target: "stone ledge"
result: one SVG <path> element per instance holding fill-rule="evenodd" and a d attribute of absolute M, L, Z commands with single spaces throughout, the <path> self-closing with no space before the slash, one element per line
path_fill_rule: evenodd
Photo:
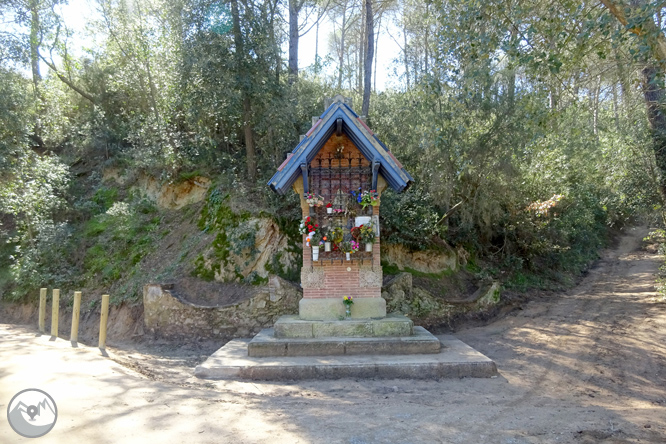
<path fill-rule="evenodd" d="M 401 315 L 390 315 L 384 318 L 376 319 L 323 320 L 319 321 L 305 320 L 293 315 L 287 315 L 279 318 L 274 325 L 274 330 L 276 338 L 312 338 L 335 337 L 408 337 L 413 335 L 413 321 Z"/>
<path fill-rule="evenodd" d="M 248 345 L 248 357 L 302 356 L 329 356 L 352 355 L 394 355 L 417 354 L 439 353 L 441 345 L 438 339 L 422 327 L 414 327 L 414 335 L 405 337 L 358 337 L 336 337 L 299 339 L 291 338 L 275 338 L 273 329 L 265 329 L 253 338 Z"/>
<path fill-rule="evenodd" d="M 362 378 L 397 378 L 420 379 L 459 378 L 465 377 L 488 378 L 497 375 L 497 368 L 492 360 L 450 335 L 438 337 L 443 346 L 439 354 L 394 355 L 378 355 L 366 356 L 352 355 L 317 357 L 276 357 L 256 358 L 247 356 L 249 340 L 233 340 L 220 349 L 195 369 L 195 377 L 212 379 L 296 380 L 317 379 Z"/>

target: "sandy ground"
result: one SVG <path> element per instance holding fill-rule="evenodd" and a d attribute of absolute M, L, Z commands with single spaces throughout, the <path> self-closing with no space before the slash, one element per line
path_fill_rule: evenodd
<path fill-rule="evenodd" d="M 0 443 L 28 442 L 12 432 L 3 415 L 12 396 L 21 389 L 33 387 L 48 391 L 58 403 L 59 415 L 55 429 L 36 442 L 53 443 L 89 442 L 100 443 L 403 443 L 666 443 L 666 306 L 654 291 L 654 276 L 661 257 L 638 249 L 646 229 L 634 229 L 601 259 L 579 286 L 568 292 L 535 299 L 489 325 L 458 331 L 456 336 L 496 361 L 501 376 L 491 379 L 465 379 L 430 381 L 390 380 L 344 380 L 283 383 L 198 380 L 192 376 L 193 367 L 208 352 L 206 344 L 171 351 L 167 345 L 154 347 L 152 351 L 109 349 L 110 359 L 101 356 L 98 349 L 82 346 L 73 349 L 68 341 L 36 337 L 32 328 L 0 324 Z"/>

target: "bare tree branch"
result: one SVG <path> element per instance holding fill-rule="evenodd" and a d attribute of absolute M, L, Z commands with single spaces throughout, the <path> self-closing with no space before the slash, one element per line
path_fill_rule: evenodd
<path fill-rule="evenodd" d="M 40 54 L 39 56 L 42 61 L 56 74 L 58 78 L 70 88 L 76 92 L 83 97 L 90 101 L 93 105 L 97 105 L 97 101 L 95 97 L 89 93 L 85 91 L 76 85 L 61 73 L 59 71 L 55 65 Z"/>

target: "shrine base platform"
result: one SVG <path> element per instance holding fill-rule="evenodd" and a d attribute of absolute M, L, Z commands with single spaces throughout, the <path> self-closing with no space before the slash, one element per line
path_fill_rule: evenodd
<path fill-rule="evenodd" d="M 258 357 L 248 356 L 249 339 L 239 339 L 231 341 L 221 348 L 195 369 L 195 375 L 200 378 L 215 379 L 297 380 L 314 379 L 363 378 L 395 378 L 428 379 L 475 377 L 491 377 L 497 375 L 496 365 L 492 360 L 450 335 L 438 336 L 441 347 L 438 353 L 391 355 L 376 354 L 372 355 L 296 356 Z M 339 338 L 344 341 L 351 340 L 356 341 L 360 338 Z"/>
<path fill-rule="evenodd" d="M 368 337 L 330 336 L 304 339 L 290 338 L 280 338 L 275 335 L 273 329 L 265 329 L 255 336 L 248 345 L 248 357 L 294 356 L 326 356 L 349 355 L 393 355 L 439 353 L 441 345 L 438 339 L 422 327 L 413 327 L 413 332 L 410 336 L 396 337 Z"/>

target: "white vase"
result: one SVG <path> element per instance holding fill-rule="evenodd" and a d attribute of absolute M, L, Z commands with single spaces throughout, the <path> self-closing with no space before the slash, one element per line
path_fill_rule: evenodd
<path fill-rule="evenodd" d="M 330 252 L 331 250 L 331 242 L 325 242 L 325 252 Z"/>
<path fill-rule="evenodd" d="M 365 251 L 368 252 L 372 252 L 373 248 L 373 244 L 371 243 L 366 243 L 365 246 Z"/>
<path fill-rule="evenodd" d="M 334 213 L 333 212 L 333 208 L 332 207 L 328 207 L 327 209 L 327 213 L 330 214 Z"/>
<path fill-rule="evenodd" d="M 351 260 L 351 253 L 346 253 L 346 260 L 349 261 Z"/>
<path fill-rule="evenodd" d="M 317 246 L 313 247 L 312 248 L 312 255 L 313 261 L 317 261 L 318 260 L 319 252 L 319 247 Z"/>
<path fill-rule="evenodd" d="M 355 226 L 358 227 L 362 225 L 364 225 L 370 222 L 371 220 L 371 216 L 359 216 L 355 218 Z"/>

